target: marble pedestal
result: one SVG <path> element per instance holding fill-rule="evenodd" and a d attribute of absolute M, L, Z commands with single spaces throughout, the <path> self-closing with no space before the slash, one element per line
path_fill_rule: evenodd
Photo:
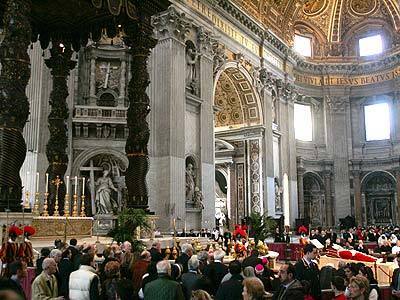
<path fill-rule="evenodd" d="M 110 230 L 116 227 L 117 218 L 118 217 L 111 214 L 104 214 L 102 215 L 97 215 L 93 218 L 95 219 L 93 227 L 93 231 L 94 235 L 99 235 L 103 236 L 107 235 Z"/>

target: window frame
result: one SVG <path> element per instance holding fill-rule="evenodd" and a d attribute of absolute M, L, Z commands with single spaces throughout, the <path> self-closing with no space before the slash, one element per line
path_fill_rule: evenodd
<path fill-rule="evenodd" d="M 380 32 L 371 32 L 373 33 L 364 34 L 357 37 L 357 52 L 359 57 L 361 58 L 365 58 L 376 57 L 382 55 L 385 51 L 385 42 L 384 35 Z M 367 38 L 375 37 L 376 36 L 380 36 L 381 42 L 382 51 L 378 53 L 367 55 L 361 55 L 361 52 L 360 41 Z"/>
<path fill-rule="evenodd" d="M 310 103 L 298 102 L 294 102 L 293 109 L 293 114 L 296 114 L 295 113 L 295 105 L 299 105 L 309 107 L 310 111 L 311 123 L 311 140 L 303 140 L 296 138 L 296 125 L 294 115 L 293 115 L 294 133 L 295 138 L 296 142 L 303 143 L 313 143 L 315 140 L 315 133 L 314 126 L 315 128 L 314 120 L 314 116 L 313 105 Z"/>
<path fill-rule="evenodd" d="M 362 115 L 363 139 L 366 144 L 384 144 L 390 142 L 392 139 L 393 133 L 393 110 L 390 99 L 385 96 L 381 98 L 375 99 L 362 103 Z M 386 103 L 388 107 L 389 121 L 389 137 L 384 139 L 376 139 L 368 140 L 367 137 L 366 111 L 365 108 L 372 105 L 383 104 L 381 103 Z"/>
<path fill-rule="evenodd" d="M 314 43 L 314 36 L 310 34 L 299 33 L 297 32 L 294 37 L 293 42 L 293 51 L 297 54 L 302 56 L 306 58 L 312 58 L 314 55 L 314 51 L 313 47 Z M 295 42 L 296 36 L 297 36 L 308 39 L 310 42 L 310 56 L 306 56 L 303 54 L 297 51 L 296 52 L 295 46 Z"/>

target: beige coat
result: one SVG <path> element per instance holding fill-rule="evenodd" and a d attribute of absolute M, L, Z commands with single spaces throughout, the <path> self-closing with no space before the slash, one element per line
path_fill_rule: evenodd
<path fill-rule="evenodd" d="M 36 277 L 32 284 L 32 300 L 47 300 L 54 299 L 58 297 L 58 288 L 57 281 L 54 275 L 51 275 L 51 279 L 50 282 L 51 290 L 47 282 L 47 277 L 43 270 L 43 272 L 40 275 Z"/>

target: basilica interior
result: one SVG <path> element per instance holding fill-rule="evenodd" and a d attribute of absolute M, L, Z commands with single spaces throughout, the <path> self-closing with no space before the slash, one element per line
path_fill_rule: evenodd
<path fill-rule="evenodd" d="M 2 211 L 21 212 L 21 206 L 41 216 L 57 215 L 94 216 L 106 230 L 123 207 L 142 208 L 154 215 L 157 230 L 214 228 L 217 222 L 227 227 L 239 223 L 253 212 L 283 220 L 285 225 L 338 226 L 342 218 L 352 216 L 358 225 L 399 224 L 400 209 L 400 3 L 395 0 L 205 0 L 133 1 L 74 0 L 71 6 L 61 1 L 14 0 L 0 2 L 0 64 L 0 207 Z"/>

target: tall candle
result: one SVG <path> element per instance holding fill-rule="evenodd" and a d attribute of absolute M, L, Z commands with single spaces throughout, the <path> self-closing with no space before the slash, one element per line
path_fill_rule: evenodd
<path fill-rule="evenodd" d="M 74 194 L 77 194 L 78 181 L 78 177 L 76 175 L 75 178 L 75 187 Z"/>
<path fill-rule="evenodd" d="M 26 192 L 30 191 L 29 190 L 30 173 L 28 170 L 26 173 L 25 191 Z"/>
<path fill-rule="evenodd" d="M 82 180 L 82 195 L 85 195 L 85 177 L 83 177 Z"/>
<path fill-rule="evenodd" d="M 67 180 L 66 185 L 66 193 L 69 194 L 69 176 L 66 176 L 66 182 Z"/>
<path fill-rule="evenodd" d="M 39 192 L 39 172 L 37 172 L 36 175 L 36 192 Z"/>
<path fill-rule="evenodd" d="M 45 189 L 46 193 L 48 193 L 48 189 L 49 179 L 49 175 L 50 174 L 46 173 L 46 185 Z"/>

